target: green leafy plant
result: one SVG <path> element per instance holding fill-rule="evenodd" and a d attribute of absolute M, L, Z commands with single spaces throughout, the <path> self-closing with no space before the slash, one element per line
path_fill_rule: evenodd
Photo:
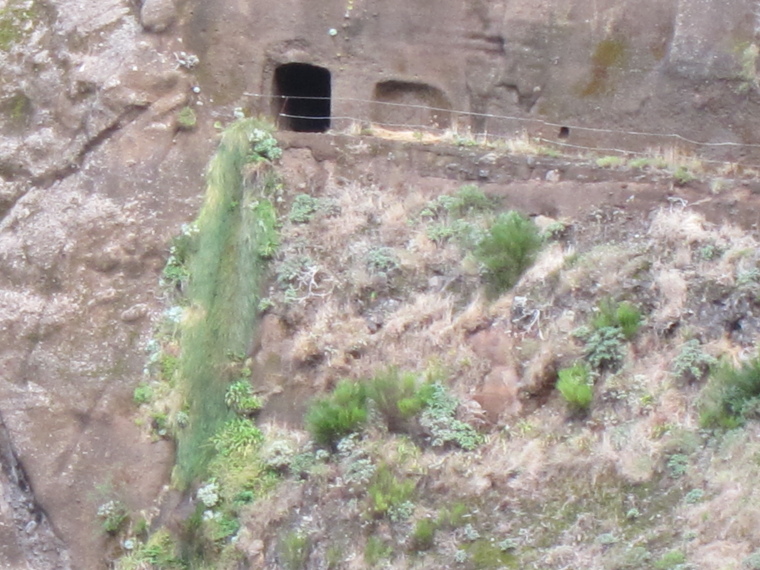
<path fill-rule="evenodd" d="M 704 499 L 705 493 L 702 489 L 693 489 L 687 493 L 684 497 L 684 501 L 688 504 L 696 504 L 700 502 Z"/>
<path fill-rule="evenodd" d="M 597 159 L 596 162 L 597 166 L 604 168 L 615 168 L 623 165 L 625 161 L 622 157 L 616 156 L 605 156 Z"/>
<path fill-rule="evenodd" d="M 234 382 L 229 386 L 225 395 L 225 402 L 229 408 L 239 414 L 249 416 L 261 409 L 262 405 L 261 399 L 253 393 L 253 389 L 250 383 L 247 379 L 241 379 Z"/>
<path fill-rule="evenodd" d="M 119 559 L 116 563 L 115 570 L 139 570 L 150 567 L 165 570 L 179 570 L 186 567 L 183 561 L 179 558 L 175 541 L 166 529 L 161 529 L 152 534 L 143 545 L 132 539 L 124 540 L 124 546 L 134 546 L 129 554 Z"/>
<path fill-rule="evenodd" d="M 717 364 L 717 360 L 713 357 L 703 352 L 700 341 L 696 339 L 692 339 L 683 344 L 678 356 L 674 359 L 671 373 L 675 378 L 691 382 L 701 380 L 709 370 L 709 369 Z"/>
<path fill-rule="evenodd" d="M 686 455 L 678 453 L 670 456 L 667 462 L 667 466 L 670 477 L 676 479 L 682 477 L 686 472 L 688 467 L 689 459 Z"/>
<path fill-rule="evenodd" d="M 306 565 L 309 555 L 311 546 L 310 541 L 308 536 L 300 532 L 293 531 L 286 534 L 281 540 L 279 546 L 279 558 L 283 568 L 287 570 L 302 570 Z"/>
<path fill-rule="evenodd" d="M 436 528 L 436 522 L 430 519 L 421 519 L 416 523 L 410 538 L 410 546 L 413 551 L 420 552 L 429 550 L 434 547 L 434 543 Z"/>
<path fill-rule="evenodd" d="M 676 185 L 682 186 L 687 184 L 695 180 L 696 176 L 685 166 L 679 166 L 672 172 L 673 179 Z"/>
<path fill-rule="evenodd" d="M 685 554 L 679 550 L 673 550 L 664 554 L 659 560 L 654 563 L 655 570 L 674 570 L 682 567 L 686 560 Z"/>
<path fill-rule="evenodd" d="M 392 556 L 393 550 L 392 546 L 386 543 L 380 538 L 373 535 L 368 538 L 365 546 L 364 555 L 364 559 L 369 568 L 374 568 L 381 564 L 384 560 L 388 559 Z"/>
<path fill-rule="evenodd" d="M 369 511 L 372 516 L 376 518 L 392 514 L 395 509 L 408 502 L 411 498 L 415 488 L 415 481 L 407 480 L 399 480 L 388 465 L 380 465 L 374 475 L 368 488 L 369 506 Z"/>
<path fill-rule="evenodd" d="M 229 456 L 233 454 L 240 454 L 245 455 L 261 444 L 264 438 L 263 434 L 253 422 L 246 418 L 239 417 L 230 420 L 210 439 L 216 451 L 223 456 Z"/>
<path fill-rule="evenodd" d="M 305 423 L 314 440 L 321 445 L 334 447 L 340 439 L 361 429 L 367 420 L 367 398 L 366 387 L 362 384 L 345 380 L 341 380 L 330 395 L 316 399 L 310 406 L 306 414 Z"/>
<path fill-rule="evenodd" d="M 133 395 L 133 400 L 137 405 L 141 405 L 149 403 L 153 397 L 153 390 L 151 386 L 145 382 L 141 382 L 134 390 Z"/>
<path fill-rule="evenodd" d="M 597 313 L 592 320 L 592 327 L 597 330 L 602 328 L 611 327 L 619 328 L 625 339 L 630 341 L 635 337 L 639 330 L 642 322 L 642 315 L 640 310 L 634 305 L 628 302 L 617 303 L 610 299 L 607 299 L 600 302 Z"/>
<path fill-rule="evenodd" d="M 191 130 L 196 126 L 197 122 L 197 117 L 194 109 L 188 106 L 184 106 L 179 112 L 177 116 L 177 124 L 179 129 L 184 130 Z"/>
<path fill-rule="evenodd" d="M 760 357 L 756 357 L 735 368 L 727 363 L 716 367 L 711 378 L 700 397 L 700 422 L 702 427 L 730 429 L 742 426 L 749 419 L 760 417 Z"/>
<path fill-rule="evenodd" d="M 409 430 L 409 421 L 422 411 L 431 394 L 430 384 L 419 385 L 418 375 L 408 372 L 401 372 L 397 367 L 391 367 L 380 372 L 367 382 L 367 394 L 374 406 L 384 419 L 389 431 L 400 433 Z"/>
<path fill-rule="evenodd" d="M 600 371 L 605 370 L 616 371 L 620 366 L 625 356 L 624 344 L 625 338 L 619 327 L 603 327 L 591 332 L 586 338 L 584 355 L 591 368 Z"/>
<path fill-rule="evenodd" d="M 294 223 L 308 223 L 319 210 L 320 208 L 320 199 L 307 194 L 298 194 L 295 198 L 288 216 L 289 220 Z"/>
<path fill-rule="evenodd" d="M 500 294 L 514 286 L 519 278 L 534 262 L 542 243 L 540 234 L 534 222 L 513 211 L 501 215 L 496 219 L 478 245 L 475 251 L 476 258 L 483 264 L 490 293 L 494 296 Z"/>
<path fill-rule="evenodd" d="M 369 250 L 367 254 L 367 267 L 371 272 L 379 274 L 388 274 L 396 270 L 400 267 L 400 263 L 398 257 L 393 249 L 388 247 L 376 247 Z"/>
<path fill-rule="evenodd" d="M 559 370 L 558 377 L 557 388 L 573 412 L 580 413 L 585 412 L 589 407 L 593 399 L 593 389 L 590 379 L 589 370 L 587 366 L 581 362 L 571 367 Z"/>
<path fill-rule="evenodd" d="M 458 405 L 457 399 L 448 393 L 444 386 L 439 381 L 431 384 L 426 394 L 425 406 L 420 418 L 420 424 L 429 434 L 430 442 L 433 447 L 441 447 L 452 444 L 466 450 L 474 450 L 483 440 L 482 436 L 470 425 L 455 418 Z"/>
<path fill-rule="evenodd" d="M 101 521 L 101 526 L 104 531 L 109 534 L 114 534 L 118 533 L 128 520 L 128 512 L 125 505 L 121 501 L 113 499 L 106 502 L 99 506 L 97 514 Z"/>
<path fill-rule="evenodd" d="M 186 224 L 182 226 L 179 234 L 173 238 L 169 251 L 169 256 L 163 271 L 162 279 L 165 284 L 172 287 L 180 288 L 186 283 L 189 276 L 188 261 L 190 257 L 195 251 L 197 247 L 198 235 L 198 226 L 195 224 Z"/>
<path fill-rule="evenodd" d="M 246 158 L 247 162 L 251 163 L 255 163 L 263 161 L 277 161 L 282 155 L 282 151 L 273 135 L 271 130 L 267 128 L 256 127 L 248 132 L 248 140 L 250 148 Z"/>

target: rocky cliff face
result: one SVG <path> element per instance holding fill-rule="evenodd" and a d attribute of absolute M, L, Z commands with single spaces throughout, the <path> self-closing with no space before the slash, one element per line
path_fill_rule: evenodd
<path fill-rule="evenodd" d="M 174 453 L 168 443 L 145 440 L 131 418 L 131 393 L 141 376 L 152 319 L 161 308 L 157 280 L 165 260 L 167 241 L 197 209 L 215 121 L 231 119 L 233 107 L 270 114 L 280 111 L 291 86 L 277 71 L 287 64 L 306 64 L 327 70 L 332 126 L 347 126 L 343 119 L 446 127 L 457 124 L 507 135 L 524 127 L 555 139 L 561 125 L 569 125 L 568 141 L 602 146 L 613 143 L 638 149 L 661 139 L 579 130 L 575 125 L 675 133 L 703 141 L 758 142 L 755 7 L 751 0 L 711 1 L 469 1 L 332 0 L 318 3 L 293 0 L 277 2 L 130 0 L 0 0 L 0 407 L 4 501 L 0 506 L 3 543 L 19 546 L 0 550 L 0 567 L 96 568 L 104 557 L 98 507 L 117 491 L 135 512 L 147 507 L 168 481 Z M 186 106 L 193 109 L 199 121 L 191 132 L 177 117 Z M 457 111 L 515 117 L 509 120 L 486 116 L 459 115 Z M 735 160 L 750 152 L 739 148 L 723 155 Z M 418 104 L 413 110 L 384 103 Z"/>

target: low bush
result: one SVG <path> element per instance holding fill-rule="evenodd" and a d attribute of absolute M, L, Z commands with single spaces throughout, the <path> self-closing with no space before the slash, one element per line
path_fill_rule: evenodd
<path fill-rule="evenodd" d="M 407 372 L 401 372 L 397 367 L 390 367 L 374 376 L 367 384 L 367 394 L 378 411 L 385 421 L 389 431 L 399 433 L 408 431 L 410 427 L 409 422 L 414 417 L 422 410 L 431 394 L 431 384 L 419 385 L 418 374 Z"/>
<path fill-rule="evenodd" d="M 558 377 L 557 388 L 560 392 L 572 411 L 578 413 L 585 412 L 589 407 L 593 399 L 593 389 L 590 380 L 588 367 L 582 363 L 578 363 L 571 367 L 559 370 Z"/>
<path fill-rule="evenodd" d="M 379 567 L 382 562 L 387 559 L 390 559 L 393 553 L 393 549 L 391 545 L 387 544 L 380 538 L 376 536 L 370 536 L 367 540 L 364 553 L 364 559 L 369 568 L 374 568 Z"/>
<path fill-rule="evenodd" d="M 673 550 L 666 553 L 653 565 L 656 570 L 673 570 L 682 568 L 686 560 L 685 554 L 679 550 Z"/>
<path fill-rule="evenodd" d="M 757 357 L 736 367 L 726 364 L 721 365 L 716 368 L 711 379 L 700 397 L 700 424 L 706 428 L 716 428 L 731 429 L 742 426 L 747 420 L 760 418 L 760 357 Z"/>
<path fill-rule="evenodd" d="M 703 352 L 699 340 L 692 339 L 683 344 L 680 352 L 673 362 L 672 374 L 675 378 L 689 382 L 701 380 L 707 373 L 711 367 L 715 366 L 717 362 L 715 358 Z"/>
<path fill-rule="evenodd" d="M 584 355 L 591 368 L 600 371 L 606 370 L 613 371 L 617 370 L 625 357 L 625 350 L 624 345 L 625 337 L 619 327 L 602 327 L 590 333 L 586 338 Z"/>
<path fill-rule="evenodd" d="M 211 442 L 216 451 L 223 456 L 229 456 L 233 454 L 240 454 L 245 455 L 261 444 L 264 438 L 263 434 L 253 422 L 246 418 L 239 417 L 228 421 L 222 427 L 211 439 Z"/>
<path fill-rule="evenodd" d="M 298 194 L 295 198 L 288 216 L 289 220 L 294 223 L 308 223 L 318 211 L 320 207 L 320 199 L 307 194 Z"/>
<path fill-rule="evenodd" d="M 128 519 L 128 513 L 125 505 L 120 500 L 111 500 L 99 506 L 97 514 L 101 521 L 102 528 L 106 533 L 114 535 L 118 533 L 121 528 L 125 525 Z"/>
<path fill-rule="evenodd" d="M 390 468 L 386 465 L 381 465 L 376 471 L 372 479 L 368 488 L 369 503 L 369 511 L 372 516 L 376 518 L 388 515 L 392 515 L 394 510 L 409 502 L 415 489 L 415 482 L 410 480 L 399 480 Z"/>
<path fill-rule="evenodd" d="M 483 264 L 490 295 L 496 296 L 512 288 L 521 276 L 534 262 L 542 243 L 541 237 L 538 229 L 533 222 L 513 210 L 505 214 L 498 216 L 478 245 L 475 251 L 476 258 Z"/>
<path fill-rule="evenodd" d="M 309 537 L 299 532 L 293 531 L 288 533 L 281 539 L 278 550 L 281 567 L 287 570 L 302 570 L 306 565 L 309 555 L 311 546 Z"/>
<path fill-rule="evenodd" d="M 133 395 L 133 401 L 138 405 L 146 404 L 150 402 L 153 398 L 153 391 L 151 386 L 145 382 L 141 382 L 134 390 Z"/>
<path fill-rule="evenodd" d="M 429 391 L 426 396 L 425 406 L 420 418 L 420 424 L 428 433 L 431 445 L 435 447 L 443 447 L 451 444 L 466 450 L 473 450 L 482 442 L 483 438 L 472 426 L 455 418 L 458 405 L 457 399 L 448 393 L 441 383 L 436 382 L 430 385 Z"/>
<path fill-rule="evenodd" d="M 261 399 L 254 394 L 251 384 L 247 379 L 241 379 L 232 383 L 228 388 L 225 395 L 225 402 L 230 409 L 241 415 L 249 416 L 261 409 L 262 403 Z"/>
<path fill-rule="evenodd" d="M 411 549 L 416 552 L 420 552 L 430 550 L 434 545 L 434 540 L 436 528 L 435 522 L 429 519 L 422 519 L 417 522 L 411 536 Z"/>
<path fill-rule="evenodd" d="M 609 299 L 605 299 L 599 305 L 598 312 L 592 321 L 592 327 L 597 330 L 609 327 L 619 328 L 626 340 L 630 341 L 635 337 L 639 330 L 642 322 L 642 315 L 640 310 L 634 305 L 628 302 L 617 303 Z"/>
<path fill-rule="evenodd" d="M 305 421 L 308 430 L 317 444 L 334 448 L 340 439 L 352 433 L 359 431 L 367 421 L 367 394 L 366 387 L 360 383 L 342 380 L 330 395 L 316 399 L 310 406 L 307 412 Z"/>

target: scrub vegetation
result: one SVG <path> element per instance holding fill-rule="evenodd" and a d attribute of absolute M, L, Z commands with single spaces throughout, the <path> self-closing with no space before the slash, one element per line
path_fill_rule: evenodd
<path fill-rule="evenodd" d="M 171 525 L 149 524 L 117 502 L 102 510 L 103 529 L 118 546 L 117 568 L 508 568 L 554 570 L 569 568 L 743 568 L 755 564 L 760 444 L 755 441 L 760 395 L 756 343 L 760 325 L 760 249 L 754 236 L 730 225 L 717 227 L 678 203 L 645 216 L 615 218 L 614 212 L 590 212 L 573 219 L 528 218 L 476 185 L 444 189 L 433 196 L 407 188 L 395 190 L 331 178 L 316 189 L 275 175 L 279 150 L 263 124 L 245 119 L 226 130 L 209 168 L 207 197 L 198 219 L 175 238 L 163 278 L 170 306 L 157 326 L 144 381 L 134 390 L 134 402 L 147 433 L 177 441 L 175 484 L 192 508 Z M 612 68 L 624 59 L 618 46 L 607 46 Z"/>

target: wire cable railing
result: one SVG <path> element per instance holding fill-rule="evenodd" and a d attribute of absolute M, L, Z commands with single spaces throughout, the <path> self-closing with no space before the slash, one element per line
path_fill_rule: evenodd
<path fill-rule="evenodd" d="M 349 97 L 331 97 L 270 95 L 245 92 L 245 96 L 258 99 L 281 100 L 326 100 L 367 105 L 372 109 L 388 107 L 421 111 L 431 114 L 439 113 L 445 117 L 489 119 L 525 126 L 541 126 L 568 132 L 613 135 L 624 141 L 629 137 L 639 137 L 648 139 L 649 145 L 646 150 L 600 146 L 592 146 L 555 139 L 547 138 L 541 134 L 533 136 L 532 140 L 542 144 L 580 151 L 641 156 L 652 156 L 652 141 L 660 140 L 665 144 L 681 143 L 695 148 L 712 149 L 760 149 L 760 143 L 743 143 L 731 141 L 701 141 L 676 133 L 619 129 L 554 122 L 539 118 L 459 110 L 422 104 L 396 102 Z M 345 123 L 345 131 L 351 126 L 364 124 L 381 128 L 406 130 L 421 133 L 437 133 L 442 136 L 448 134 L 479 141 L 512 141 L 519 132 L 507 135 L 489 131 L 473 133 L 470 128 L 460 126 L 459 120 L 452 120 L 451 126 L 441 127 L 429 123 L 396 122 L 375 117 L 362 117 L 345 114 L 325 116 L 317 116 L 282 112 L 282 108 L 277 117 L 290 120 L 324 122 L 328 124 Z M 760 165 L 740 163 L 736 161 L 716 160 L 699 157 L 700 162 L 719 165 L 740 165 L 745 168 L 755 168 L 760 169 Z M 332 127 L 336 132 L 341 129 Z"/>

